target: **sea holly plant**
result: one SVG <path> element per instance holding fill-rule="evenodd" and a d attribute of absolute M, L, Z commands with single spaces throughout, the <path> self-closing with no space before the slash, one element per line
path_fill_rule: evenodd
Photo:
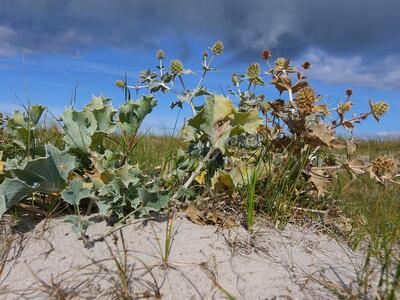
<path fill-rule="evenodd" d="M 75 210 L 76 216 L 68 216 L 66 220 L 73 224 L 73 229 L 83 237 L 89 224 L 81 215 L 82 206 L 86 206 L 88 202 L 97 205 L 100 213 L 108 217 L 115 216 L 122 219 L 126 214 L 145 215 L 164 208 L 168 202 L 169 192 L 163 187 L 158 188 L 158 181 L 144 175 L 137 165 L 133 165 L 134 159 L 131 153 L 136 145 L 138 131 L 144 119 L 157 104 L 153 95 L 147 95 L 136 100 L 128 99 L 117 110 L 112 106 L 111 99 L 104 97 L 95 97 L 80 111 L 75 110 L 73 106 L 67 108 L 59 119 L 55 118 L 63 142 L 57 145 L 47 144 L 42 151 L 28 151 L 25 140 L 17 139 L 18 146 L 26 150 L 21 152 L 21 156 L 1 160 L 0 211 L 0 216 L 13 206 L 26 199 L 48 202 L 52 199 L 60 199 Z M 29 115 L 17 112 L 8 118 L 5 127 L 12 137 L 27 136 L 19 133 L 29 131 L 36 139 L 46 128 L 46 124 L 39 121 L 45 108 L 41 106 L 32 106 Z M 35 153 L 35 158 L 29 155 Z M 39 146 L 28 149 L 35 149 Z"/>
<path fill-rule="evenodd" d="M 0 139 L 8 140 L 0 145 L 0 215 L 23 200 L 48 201 L 61 199 L 76 214 L 65 219 L 73 225 L 73 230 L 83 237 L 90 223 L 82 215 L 83 209 L 90 213 L 92 205 L 104 217 L 124 221 L 131 217 L 140 217 L 165 210 L 171 203 L 176 206 L 196 198 L 209 199 L 236 199 L 237 209 L 247 208 L 249 229 L 254 225 L 254 213 L 261 210 L 268 213 L 277 226 L 284 226 L 293 214 L 293 209 L 310 198 L 324 197 L 331 180 L 339 170 L 344 170 L 355 176 L 366 174 L 383 184 L 396 183 L 397 163 L 390 157 L 377 158 L 372 163 L 355 158 L 356 142 L 337 137 L 336 130 L 342 128 L 352 132 L 360 122 L 370 117 L 378 120 L 389 110 L 386 101 L 370 101 L 370 112 L 349 115 L 353 107 L 352 90 L 347 90 L 345 98 L 330 109 L 305 76 L 311 64 L 305 61 L 298 69 L 286 58 L 278 58 L 271 64 L 271 51 L 263 50 L 261 61 L 250 64 L 243 73 L 233 73 L 226 91 L 216 93 L 206 86 L 206 78 L 209 73 L 219 71 L 213 66 L 225 50 L 222 41 L 218 41 L 202 54 L 198 75 L 175 58 L 168 61 L 164 51 L 158 50 L 156 70 L 147 69 L 139 73 L 137 82 L 133 84 L 125 78 L 115 82 L 123 91 L 125 103 L 116 108 L 110 98 L 95 95 L 81 111 L 72 106 L 68 107 L 59 118 L 54 118 L 58 141 L 41 138 L 47 127 L 44 106 L 32 105 L 23 112 L 18 111 L 9 117 L 0 116 Z M 178 137 L 181 147 L 174 157 L 155 170 L 144 172 L 135 156 L 135 150 L 141 140 L 140 129 L 144 120 L 157 105 L 156 96 L 159 92 L 171 97 L 171 110 L 188 106 L 192 115 L 182 127 Z M 18 149 L 17 156 L 4 145 L 9 143 Z M 187 80 L 188 76 L 199 78 L 193 85 Z"/>
<path fill-rule="evenodd" d="M 305 75 L 310 66 L 310 62 L 304 62 L 299 69 L 294 67 L 288 58 L 277 58 L 271 65 L 270 60 L 272 56 L 270 50 L 264 50 L 261 56 L 263 63 L 251 63 L 243 74 L 234 73 L 231 78 L 232 85 L 228 89 L 229 95 L 238 100 L 237 107 L 229 97 L 212 93 L 204 86 L 204 80 L 208 72 L 217 70 L 211 65 L 216 57 L 222 55 L 224 51 L 223 42 L 216 42 L 211 49 L 211 58 L 208 51 L 203 54 L 201 75 L 197 85 L 191 89 L 185 81 L 185 76 L 193 72 L 187 72 L 182 61 L 174 59 L 170 61 L 169 71 L 165 72 L 165 53 L 160 50 L 156 56 L 159 60 L 158 73 L 149 70 L 141 74 L 141 85 L 130 86 L 124 81 L 122 87 L 136 90 L 147 89 L 151 92 L 173 93 L 176 98 L 171 104 L 171 108 L 189 106 L 194 114 L 181 131 L 180 138 L 184 143 L 185 149 L 177 154 L 176 164 L 170 164 L 164 175 L 167 180 L 174 178 L 181 183 L 181 187 L 173 196 L 174 201 L 182 195 L 184 199 L 203 192 L 224 193 L 252 184 L 251 189 L 255 188 L 254 182 L 242 179 L 257 166 L 263 170 L 257 177 L 257 188 L 264 189 L 254 203 L 256 208 L 265 210 L 274 215 L 275 223 L 286 222 L 296 204 L 308 197 L 323 197 L 331 180 L 340 169 L 355 174 L 368 173 L 380 182 L 394 182 L 396 167 L 387 157 L 372 163 L 356 161 L 353 156 L 356 145 L 355 141 L 338 138 L 335 131 L 340 127 L 353 132 L 357 124 L 371 116 L 378 121 L 388 109 L 386 101 L 370 102 L 370 111 L 348 117 L 353 107 L 351 90 L 346 90 L 346 98 L 338 103 L 337 107 L 329 108 L 308 81 Z M 280 96 L 273 100 L 268 94 L 273 94 L 267 86 L 274 86 Z M 338 155 L 336 149 L 347 149 L 348 156 Z M 194 99 L 204 99 L 203 102 L 194 104 Z M 188 192 L 189 188 L 195 192 Z"/>
<path fill-rule="evenodd" d="M 65 151 L 61 151 L 52 145 L 46 145 L 46 156 L 25 161 L 21 164 L 17 164 L 13 165 L 10 161 L 6 162 L 4 171 L 6 176 L 0 187 L 0 217 L 7 210 L 19 202 L 36 193 L 42 193 L 47 195 L 58 194 L 66 187 L 69 174 L 75 167 L 75 157 L 69 154 Z"/>

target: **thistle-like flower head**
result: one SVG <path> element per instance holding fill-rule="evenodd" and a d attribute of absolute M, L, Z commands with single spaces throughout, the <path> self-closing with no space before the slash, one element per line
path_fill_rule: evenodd
<path fill-rule="evenodd" d="M 268 60 L 271 56 L 271 51 L 269 49 L 265 49 L 262 53 L 262 55 L 261 55 L 264 60 Z"/>
<path fill-rule="evenodd" d="M 275 63 L 275 67 L 278 69 L 285 69 L 289 68 L 290 62 L 290 60 L 285 58 L 280 58 L 276 59 Z"/>
<path fill-rule="evenodd" d="M 173 74 L 182 74 L 184 70 L 183 65 L 180 60 L 175 59 L 170 62 L 170 69 Z"/>
<path fill-rule="evenodd" d="M 309 86 L 305 86 L 296 93 L 295 101 L 298 108 L 302 111 L 307 113 L 311 113 L 315 101 L 319 99 L 314 90 Z"/>
<path fill-rule="evenodd" d="M 116 81 L 115 83 L 118 88 L 124 89 L 126 87 L 126 83 L 122 80 L 116 80 Z"/>
<path fill-rule="evenodd" d="M 305 70 L 310 69 L 311 63 L 309 61 L 305 61 L 302 65 L 302 66 Z"/>
<path fill-rule="evenodd" d="M 234 86 L 235 85 L 236 85 L 240 83 L 240 79 L 238 75 L 239 74 L 233 73 L 235 74 L 232 74 L 231 80 Z"/>
<path fill-rule="evenodd" d="M 224 50 L 224 46 L 222 42 L 220 41 L 216 41 L 218 42 L 215 42 L 212 48 L 211 47 L 212 52 L 216 55 L 222 55 Z"/>
<path fill-rule="evenodd" d="M 340 104 L 338 110 L 340 113 L 344 113 L 348 111 L 352 108 L 352 103 L 351 101 L 347 101 L 344 103 Z"/>
<path fill-rule="evenodd" d="M 264 83 L 262 79 L 260 77 L 260 66 L 258 63 L 254 63 L 249 65 L 247 71 L 246 75 L 248 78 L 250 83 L 254 85 L 263 85 Z"/>
<path fill-rule="evenodd" d="M 165 58 L 165 54 L 163 50 L 161 49 L 158 50 L 156 55 L 157 59 L 161 60 Z"/>
<path fill-rule="evenodd" d="M 370 101 L 371 111 L 375 118 L 379 119 L 382 116 L 386 113 L 389 107 L 389 105 L 384 101 L 380 101 L 376 103 L 371 103 Z"/>
<path fill-rule="evenodd" d="M 247 72 L 246 74 L 248 78 L 256 78 L 260 76 L 260 65 L 257 63 L 253 63 L 248 66 Z"/>
<path fill-rule="evenodd" d="M 373 161 L 372 171 L 378 176 L 383 176 L 387 174 L 391 174 L 395 172 L 395 162 L 392 158 L 386 157 L 379 157 Z"/>

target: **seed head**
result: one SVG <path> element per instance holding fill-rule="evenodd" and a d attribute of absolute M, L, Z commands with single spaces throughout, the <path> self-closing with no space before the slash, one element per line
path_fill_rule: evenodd
<path fill-rule="evenodd" d="M 235 85 L 236 85 L 240 83 L 240 79 L 238 75 L 239 74 L 233 73 L 235 74 L 232 74 L 231 80 L 234 86 Z"/>
<path fill-rule="evenodd" d="M 281 69 L 286 69 L 288 68 L 290 64 L 290 60 L 285 58 L 278 58 L 275 62 L 275 67 Z"/>
<path fill-rule="evenodd" d="M 296 96 L 295 101 L 298 108 L 304 112 L 311 113 L 313 108 L 314 102 L 318 100 L 318 98 L 313 89 L 309 86 L 305 86 L 296 93 Z"/>
<path fill-rule="evenodd" d="M 262 57 L 264 60 L 268 60 L 271 56 L 271 53 L 269 49 L 265 49 L 262 53 Z"/>
<path fill-rule="evenodd" d="M 352 108 L 352 103 L 351 101 L 347 101 L 347 102 L 340 104 L 338 110 L 339 112 L 344 113 L 348 111 Z"/>
<path fill-rule="evenodd" d="M 248 66 L 247 73 L 246 72 L 247 77 L 252 78 L 256 78 L 260 76 L 260 65 L 257 63 L 253 63 Z"/>
<path fill-rule="evenodd" d="M 224 47 L 222 42 L 220 41 L 219 41 L 215 42 L 215 43 L 211 49 L 214 54 L 217 55 L 222 55 L 224 50 Z"/>
<path fill-rule="evenodd" d="M 263 85 L 264 83 L 260 77 L 260 65 L 257 63 L 252 63 L 254 64 L 250 64 L 247 70 L 247 72 L 246 74 L 248 78 L 250 83 L 254 85 Z"/>
<path fill-rule="evenodd" d="M 309 69 L 311 65 L 309 61 L 305 61 L 302 65 L 302 66 L 305 70 Z"/>
<path fill-rule="evenodd" d="M 381 101 L 376 103 L 371 104 L 371 110 L 373 114 L 376 118 L 378 118 L 384 115 L 387 111 L 389 107 L 389 106 L 385 101 Z"/>
<path fill-rule="evenodd" d="M 161 60 L 165 58 L 165 54 L 163 50 L 161 49 L 158 50 L 156 55 L 157 59 Z"/>
<path fill-rule="evenodd" d="M 353 94 L 352 88 L 351 90 L 350 88 L 346 90 L 346 93 L 347 97 L 351 97 Z"/>
<path fill-rule="evenodd" d="M 115 83 L 118 88 L 124 89 L 126 87 L 126 83 L 124 81 L 120 80 L 116 80 L 116 81 Z"/>
<path fill-rule="evenodd" d="M 283 110 L 285 106 L 285 104 L 284 100 L 280 99 L 279 99 L 275 100 L 275 101 L 271 103 L 272 109 L 276 112 L 284 111 Z"/>
<path fill-rule="evenodd" d="M 395 162 L 392 158 L 386 157 L 379 157 L 373 161 L 373 167 L 372 169 L 374 173 L 378 176 L 382 176 L 386 174 L 390 174 L 395 172 Z"/>
<path fill-rule="evenodd" d="M 183 65 L 180 60 L 175 59 L 170 62 L 170 69 L 172 73 L 177 74 L 182 74 L 184 69 L 183 66 Z"/>

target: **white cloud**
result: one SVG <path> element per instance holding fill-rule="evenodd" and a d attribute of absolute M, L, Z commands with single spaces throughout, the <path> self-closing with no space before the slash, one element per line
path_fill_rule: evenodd
<path fill-rule="evenodd" d="M 355 85 L 386 90 L 400 89 L 400 55 L 388 55 L 381 58 L 371 61 L 360 56 L 345 57 L 333 56 L 321 50 L 315 49 L 311 49 L 302 56 L 302 60 L 307 60 L 311 62 L 312 68 L 309 73 L 311 77 L 318 79 L 327 83 L 336 84 L 341 84 L 345 83 L 351 85 Z"/>

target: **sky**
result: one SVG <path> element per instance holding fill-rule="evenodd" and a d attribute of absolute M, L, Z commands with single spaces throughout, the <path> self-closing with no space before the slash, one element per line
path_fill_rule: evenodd
<path fill-rule="evenodd" d="M 245 72 L 248 64 L 256 62 L 262 63 L 260 52 L 266 48 L 270 49 L 274 60 L 278 57 L 290 57 L 295 65 L 307 60 L 311 62 L 311 69 L 308 75 L 311 84 L 328 104 L 335 105 L 344 98 L 346 88 L 353 88 L 354 111 L 360 113 L 368 110 L 368 99 L 375 101 L 386 100 L 390 106 L 388 114 L 377 123 L 372 119 L 359 126 L 355 133 L 360 136 L 400 136 L 400 35 L 397 31 L 400 27 L 400 1 L 396 0 L 220 0 L 112 0 L 0 0 L 0 110 L 9 112 L 27 103 L 47 105 L 54 114 L 59 115 L 70 103 L 72 97 L 76 94 L 76 107 L 81 108 L 94 95 L 103 95 L 113 98 L 114 107 L 123 103 L 123 95 L 114 83 L 126 73 L 130 82 L 136 82 L 139 72 L 150 67 L 154 70 L 157 63 L 155 56 L 157 49 L 165 49 L 167 64 L 170 59 L 180 58 L 186 67 L 196 72 L 188 78 L 188 84 L 194 85 L 201 70 L 201 55 L 217 40 L 222 40 L 225 46 L 225 54 L 217 59 L 214 65 L 218 70 L 206 81 L 212 90 L 219 93 L 230 85 L 230 77 L 233 72 Z M 174 99 L 173 94 L 158 96 L 158 104 L 144 126 L 154 132 L 172 129 L 177 119 L 179 125 L 191 115 L 189 110 L 170 110 L 169 105 Z M 266 99 L 273 99 L 279 95 L 272 89 L 266 86 L 265 91 Z"/>

